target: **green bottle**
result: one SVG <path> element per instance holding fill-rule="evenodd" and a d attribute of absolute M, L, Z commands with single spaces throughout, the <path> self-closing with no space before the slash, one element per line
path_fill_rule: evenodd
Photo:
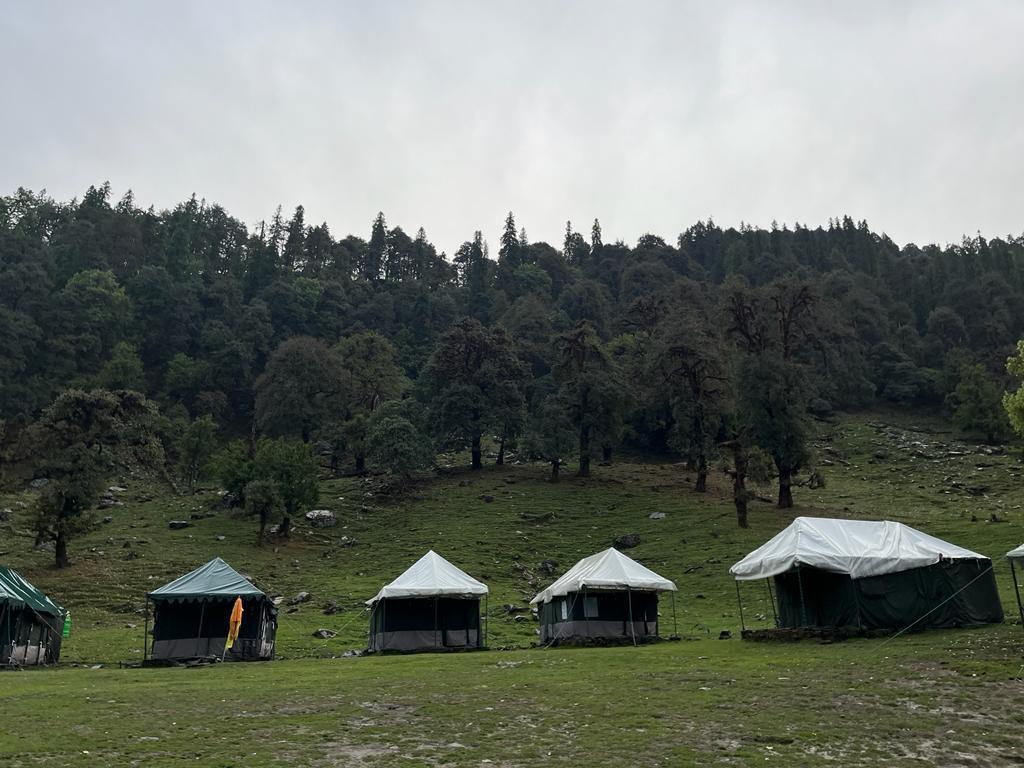
<path fill-rule="evenodd" d="M 70 611 L 66 611 L 65 615 L 62 632 L 62 638 L 68 638 L 71 632 L 72 620 Z"/>

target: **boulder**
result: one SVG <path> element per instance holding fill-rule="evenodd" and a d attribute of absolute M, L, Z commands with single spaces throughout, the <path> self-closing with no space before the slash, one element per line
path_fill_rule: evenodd
<path fill-rule="evenodd" d="M 485 503 L 490 503 L 494 501 L 494 496 L 489 494 L 485 494 L 481 496 L 481 498 Z"/>
<path fill-rule="evenodd" d="M 641 543 L 640 534 L 632 533 L 616 537 L 613 542 L 613 546 L 617 549 L 626 549 L 635 547 Z"/>
<path fill-rule="evenodd" d="M 107 488 L 108 492 L 112 494 L 121 493 L 125 492 L 127 490 L 124 486 L 113 485 Z"/>
<path fill-rule="evenodd" d="M 49 482 L 49 478 L 36 478 L 31 481 L 29 485 L 33 489 L 40 489 L 46 486 Z"/>
<path fill-rule="evenodd" d="M 337 632 L 324 628 L 319 628 L 312 633 L 313 637 L 321 639 L 329 639 L 335 637 L 337 634 Z"/>
<path fill-rule="evenodd" d="M 338 520 L 332 511 L 324 509 L 316 509 L 306 513 L 305 517 L 312 528 L 328 528 L 337 525 Z"/>
<path fill-rule="evenodd" d="M 185 520 L 171 520 L 168 525 L 169 529 L 174 530 L 178 530 L 188 528 L 192 526 L 192 522 Z"/>
<path fill-rule="evenodd" d="M 719 635 L 718 640 L 727 640 L 732 638 L 732 634 L 731 630 L 722 630 Z"/>
<path fill-rule="evenodd" d="M 311 596 L 309 592 L 305 591 L 301 591 L 287 601 L 289 605 L 298 605 L 306 602 L 310 600 Z"/>
<path fill-rule="evenodd" d="M 558 567 L 558 561 L 551 559 L 546 559 L 540 562 L 538 569 L 541 574 L 548 577 L 554 576 Z"/>
<path fill-rule="evenodd" d="M 658 511 L 654 511 L 648 515 L 649 519 L 656 520 L 664 519 L 666 517 L 666 513 Z"/>
<path fill-rule="evenodd" d="M 0 522 L 5 522 L 10 521 L 13 515 L 13 511 L 9 508 L 2 508 L 0 511 Z"/>

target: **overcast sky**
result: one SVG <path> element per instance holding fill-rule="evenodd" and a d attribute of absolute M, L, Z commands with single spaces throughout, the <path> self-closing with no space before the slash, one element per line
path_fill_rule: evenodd
<path fill-rule="evenodd" d="M 0 195 L 23 186 L 65 199 L 81 195 L 89 184 L 110 180 L 117 198 L 130 187 L 140 204 L 170 207 L 195 192 L 250 224 L 302 203 L 310 224 L 326 220 L 337 237 L 351 232 L 366 237 L 378 209 L 412 234 L 421 224 L 438 247 L 450 252 L 480 228 L 493 246 L 510 208 L 531 238 L 560 244 L 567 218 L 584 233 L 600 217 L 607 242 L 652 232 L 671 240 L 696 220 L 712 217 L 721 225 L 788 223 L 825 224 L 830 216 L 849 214 L 902 243 L 957 242 L 963 233 L 999 236 L 1024 233 L 1024 2 L 735 3 L 629 2 L 172 2 L 0 2 Z"/>

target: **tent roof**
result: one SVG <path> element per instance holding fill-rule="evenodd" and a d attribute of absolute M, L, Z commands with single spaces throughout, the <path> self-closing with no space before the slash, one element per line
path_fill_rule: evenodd
<path fill-rule="evenodd" d="M 1014 560 L 1019 560 L 1024 559 L 1024 543 L 1022 545 L 1014 549 L 1007 553 L 1007 558 Z"/>
<path fill-rule="evenodd" d="M 250 596 L 265 596 L 265 594 L 220 558 L 215 558 L 204 565 L 149 593 L 148 597 L 155 600 L 183 600 L 207 597 L 214 598 L 228 598 Z"/>
<path fill-rule="evenodd" d="M 552 584 L 537 595 L 530 604 L 548 603 L 555 597 L 578 591 L 586 587 L 600 589 L 628 589 L 651 591 L 676 591 L 676 585 L 612 547 L 601 552 L 582 559 Z"/>
<path fill-rule="evenodd" d="M 783 531 L 731 567 L 730 572 L 738 580 L 751 580 L 769 577 L 783 573 L 798 565 L 810 566 L 833 572 L 847 574 L 856 579 L 904 571 L 935 564 L 943 559 L 988 559 L 981 555 L 949 543 L 900 523 L 888 521 L 867 521 L 804 517 L 798 517 Z"/>
<path fill-rule="evenodd" d="M 484 595 L 488 593 L 488 586 L 474 579 L 441 556 L 430 550 L 396 579 L 381 589 L 377 595 L 365 603 L 371 605 L 380 599 L 405 597 L 456 596 Z"/>
<path fill-rule="evenodd" d="M 0 565 L 0 602 L 19 608 L 26 606 L 39 613 L 45 613 L 56 617 L 62 615 L 63 609 L 48 598 L 45 594 L 23 578 L 14 570 Z"/>

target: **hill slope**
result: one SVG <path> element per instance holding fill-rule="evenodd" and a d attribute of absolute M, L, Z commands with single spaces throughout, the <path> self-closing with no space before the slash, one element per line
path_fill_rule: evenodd
<path fill-rule="evenodd" d="M 222 556 L 272 594 L 289 597 L 303 590 L 312 594 L 310 601 L 296 607 L 282 605 L 278 649 L 280 658 L 339 655 L 349 648 L 364 648 L 368 614 L 362 603 L 431 547 L 490 586 L 489 629 L 491 647 L 526 647 L 536 640 L 535 624 L 527 614 L 509 615 L 503 606 L 527 607 L 528 600 L 548 581 L 537 570 L 541 560 L 556 559 L 559 573 L 584 556 L 611 545 L 615 536 L 637 532 L 642 542 L 628 553 L 679 584 L 676 615 L 681 636 L 716 636 L 721 629 L 739 630 L 735 588 L 727 567 L 801 514 L 894 519 L 993 557 L 1008 617 L 1015 616 L 1012 586 L 1001 555 L 1024 540 L 1020 459 L 943 434 L 939 424 L 914 424 L 888 414 L 874 421 L 849 418 L 821 425 L 817 448 L 827 473 L 826 489 L 797 489 L 798 508 L 782 513 L 766 502 L 754 503 L 749 531 L 736 527 L 726 476 L 714 476 L 708 495 L 690 491 L 691 475 L 680 465 L 623 461 L 597 470 L 595 478 L 548 483 L 543 465 L 489 467 L 477 474 L 455 469 L 399 495 L 382 494 L 374 481 L 351 478 L 323 482 L 319 506 L 336 512 L 340 523 L 334 528 L 316 531 L 301 524 L 290 542 L 255 547 L 255 524 L 233 511 L 216 509 L 220 497 L 211 489 L 191 497 L 157 496 L 153 488 L 124 479 L 123 505 L 109 510 L 111 521 L 72 545 L 73 566 L 65 571 L 52 569 L 49 553 L 33 551 L 27 526 L 29 494 L 0 500 L 15 513 L 0 547 L 0 561 L 15 567 L 73 611 L 76 629 L 64 647 L 64 661 L 112 662 L 139 659 L 142 646 L 143 594 L 214 556 Z M 762 590 L 750 584 L 744 590 L 747 623 L 763 625 L 770 611 Z M 671 633 L 671 603 L 662 601 L 662 634 Z M 169 520 L 201 516 L 184 530 L 168 530 Z M 319 626 L 339 632 L 331 641 L 311 637 Z M 334 603 L 342 610 L 325 616 L 323 606 Z"/>

